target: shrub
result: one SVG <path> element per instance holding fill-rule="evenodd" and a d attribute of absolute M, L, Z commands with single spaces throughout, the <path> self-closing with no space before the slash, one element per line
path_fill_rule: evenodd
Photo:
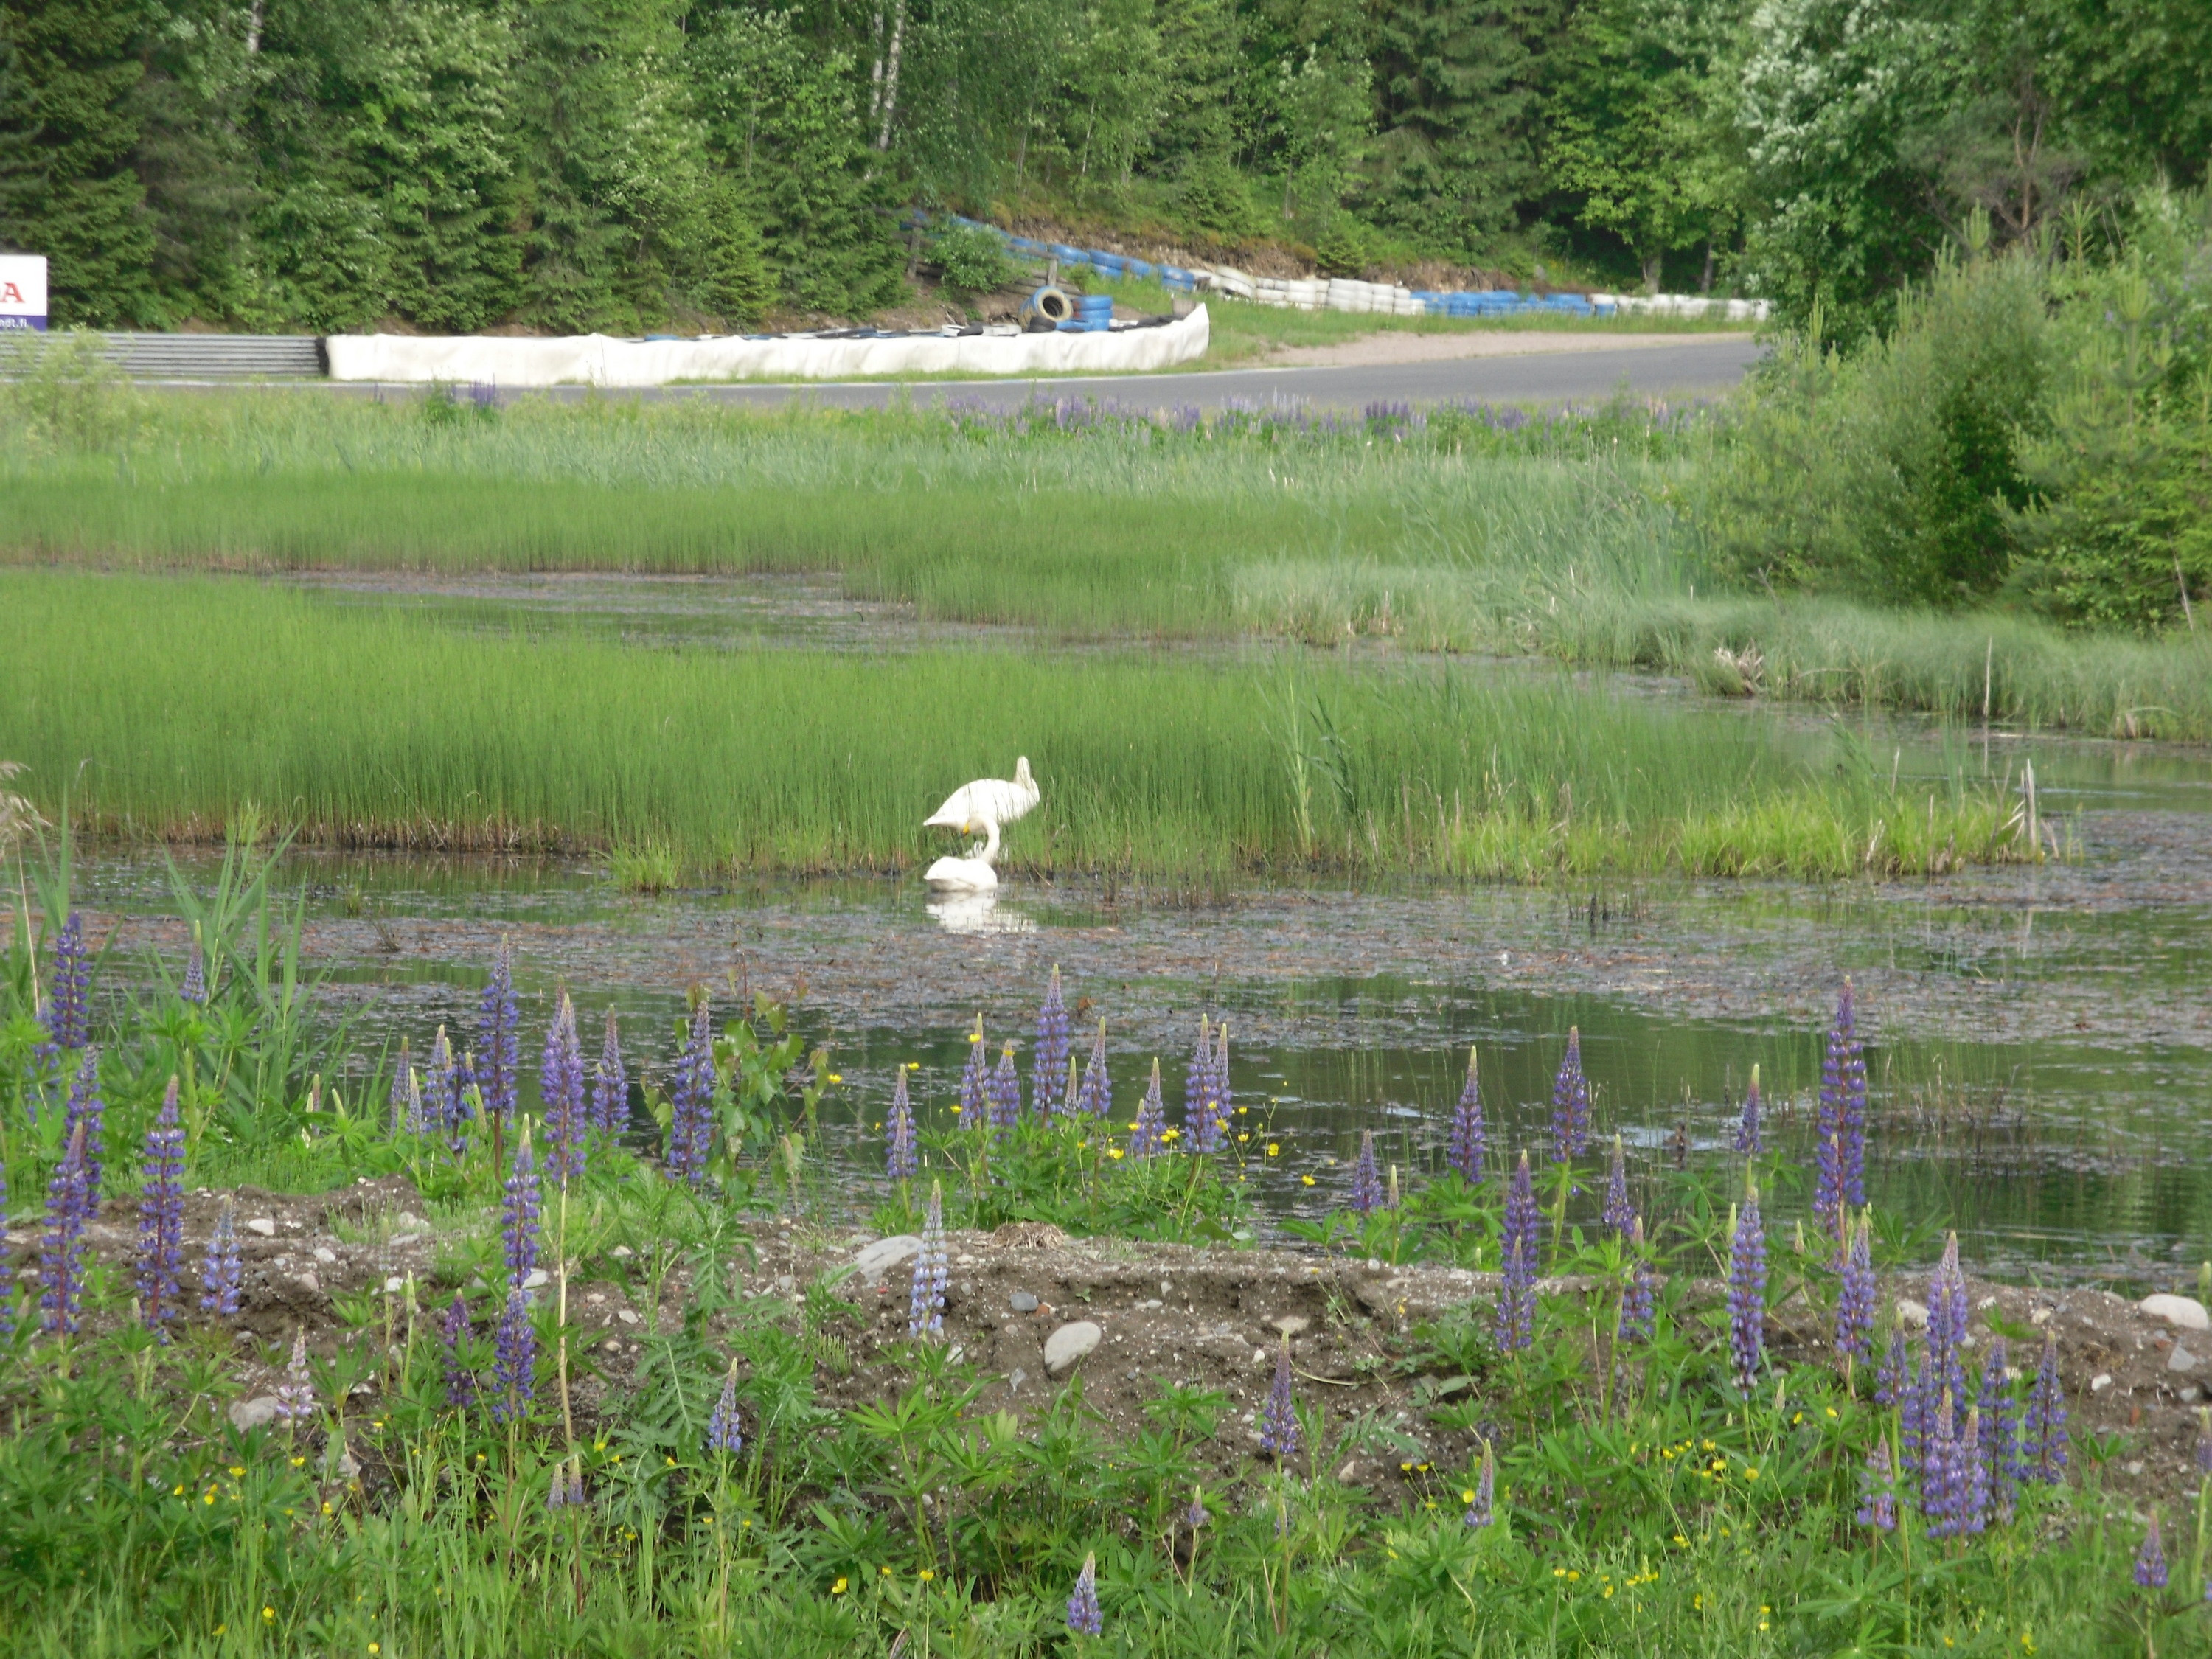
<path fill-rule="evenodd" d="M 1000 239 L 988 229 L 975 226 L 949 224 L 936 234 L 931 249 L 941 270 L 943 286 L 957 294 L 981 295 L 1007 286 L 1017 279 L 1018 270 Z"/>

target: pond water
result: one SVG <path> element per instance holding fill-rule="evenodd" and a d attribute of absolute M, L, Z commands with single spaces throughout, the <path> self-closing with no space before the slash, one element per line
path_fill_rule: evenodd
<path fill-rule="evenodd" d="M 1876 1205 L 1915 1226 L 1954 1227 L 1982 1269 L 2005 1276 L 2169 1285 L 2212 1250 L 2212 762 L 2185 750 L 1993 738 L 1992 766 L 2012 768 L 2032 751 L 2050 809 L 2070 813 L 2071 860 L 1901 884 L 1611 883 L 1549 889 L 1237 890 L 1197 905 L 1168 894 L 1011 882 L 994 906 L 935 906 L 916 883 L 759 882 L 648 899 L 623 895 L 586 863 L 291 854 L 284 875 L 309 893 L 307 944 L 333 1008 L 351 1010 L 368 1046 L 473 1025 L 475 993 L 498 939 L 514 939 L 527 1022 L 540 1030 L 556 984 L 574 990 L 588 1026 L 609 1001 L 622 1010 L 633 1063 L 665 1078 L 685 988 L 705 983 L 727 1011 L 754 988 L 796 998 L 801 1029 L 845 1080 L 826 1099 L 828 1153 L 848 1162 L 855 1204 L 866 1201 L 882 1160 L 876 1132 L 895 1065 L 917 1060 L 916 1098 L 928 1121 L 946 1121 L 973 1019 L 1027 1048 L 1048 971 L 1059 963 L 1078 1024 L 1105 1016 L 1119 1120 L 1133 1115 L 1152 1056 L 1162 1059 L 1172 1116 L 1200 1014 L 1227 1018 L 1252 1184 L 1270 1215 L 1317 1214 L 1342 1199 L 1361 1128 L 1376 1130 L 1380 1155 L 1409 1170 L 1436 1167 L 1471 1044 L 1479 1047 L 1495 1147 L 1543 1153 L 1552 1078 L 1570 1027 L 1579 1027 L 1601 1128 L 1623 1133 L 1639 1175 L 1682 1157 L 1720 1167 L 1749 1067 L 1760 1065 L 1776 1142 L 1802 1164 L 1826 1021 L 1844 975 L 1857 986 L 1874 1096 L 1869 1185 Z M 87 860 L 81 879 L 95 913 L 122 919 L 118 966 L 149 948 L 182 957 L 159 858 L 111 854 Z M 1784 1190 L 1770 1200 L 1786 1226 L 1804 1195 Z"/>

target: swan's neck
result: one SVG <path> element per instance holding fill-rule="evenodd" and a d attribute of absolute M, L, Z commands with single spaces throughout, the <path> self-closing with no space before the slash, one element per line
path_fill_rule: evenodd
<path fill-rule="evenodd" d="M 986 864 L 993 863 L 1000 849 L 1000 841 L 999 826 L 995 820 L 987 819 L 985 823 L 986 838 L 981 848 L 975 850 L 972 855 Z"/>

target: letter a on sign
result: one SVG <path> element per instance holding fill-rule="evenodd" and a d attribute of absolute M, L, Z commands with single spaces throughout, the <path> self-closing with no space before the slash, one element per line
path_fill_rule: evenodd
<path fill-rule="evenodd" d="M 47 261 L 43 256 L 0 255 L 0 331 L 44 331 L 48 324 L 47 283 Z"/>

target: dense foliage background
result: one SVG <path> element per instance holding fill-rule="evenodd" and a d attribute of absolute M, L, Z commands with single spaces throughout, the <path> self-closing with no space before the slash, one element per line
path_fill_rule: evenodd
<path fill-rule="evenodd" d="M 2069 200 L 2112 217 L 2147 184 L 2195 185 L 2212 149 L 2212 11 L 2195 0 L 1097 0 L 1053 7 L 994 0 L 809 0 L 787 9 L 718 0 L 8 0 L 0 8 L 0 240 L 51 255 L 58 323 L 349 329 L 389 319 L 444 331 L 511 323 L 568 330 L 744 320 L 772 306 L 853 316 L 896 301 L 906 266 L 894 210 L 912 203 L 1034 216 L 1212 246 L 1281 241 L 1339 270 L 1430 260 L 1688 288 L 1711 282 L 1774 295 L 1796 323 L 1820 299 L 1832 338 L 1887 321 L 1887 296 L 1983 213 L 1998 246 L 2027 237 Z"/>

